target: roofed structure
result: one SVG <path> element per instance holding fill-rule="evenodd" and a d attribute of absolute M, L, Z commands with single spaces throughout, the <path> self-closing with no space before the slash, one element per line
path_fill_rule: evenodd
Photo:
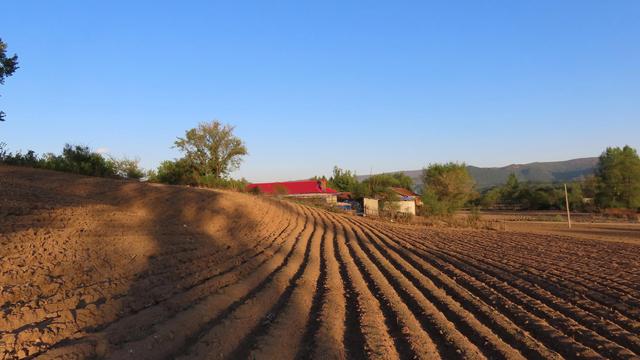
<path fill-rule="evenodd" d="M 327 194 L 336 195 L 337 191 L 327 187 L 326 180 L 312 180 L 294 181 L 282 182 L 260 183 L 249 184 L 247 187 L 248 190 L 259 188 L 260 192 L 266 194 L 296 195 Z"/>
<path fill-rule="evenodd" d="M 391 187 L 391 190 L 398 195 L 401 199 L 401 200 L 408 201 L 414 201 L 417 206 L 421 206 L 422 202 L 419 195 L 407 189 L 399 187 Z"/>

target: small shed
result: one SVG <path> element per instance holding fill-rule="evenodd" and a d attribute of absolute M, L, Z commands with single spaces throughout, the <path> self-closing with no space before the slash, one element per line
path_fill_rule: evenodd
<path fill-rule="evenodd" d="M 399 187 L 392 187 L 391 189 L 394 193 L 400 197 L 400 200 L 405 201 L 412 201 L 414 202 L 416 206 L 422 206 L 422 202 L 420 196 L 417 194 L 407 189 Z M 414 215 L 415 213 L 415 208 L 414 210 Z"/>
<path fill-rule="evenodd" d="M 363 198 L 363 208 L 364 216 L 379 216 L 379 206 L 378 201 L 377 199 L 367 198 Z"/>
<path fill-rule="evenodd" d="M 407 214 L 416 215 L 416 204 L 415 200 L 399 200 L 401 201 L 397 201 L 393 202 L 396 208 L 398 213 L 402 213 Z"/>

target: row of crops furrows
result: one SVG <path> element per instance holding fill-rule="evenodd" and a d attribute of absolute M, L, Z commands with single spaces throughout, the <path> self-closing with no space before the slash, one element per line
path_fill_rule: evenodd
<path fill-rule="evenodd" d="M 423 232 L 378 228 L 379 237 L 386 237 L 390 247 L 394 245 L 407 254 L 442 271 L 447 276 L 464 287 L 472 294 L 498 310 L 540 343 L 566 357 L 586 357 L 633 358 L 640 352 L 639 327 L 635 303 L 638 293 L 618 282 L 612 281 L 612 287 L 596 286 L 594 278 L 599 266 L 605 267 L 606 263 L 596 263 L 590 266 L 584 259 L 577 259 L 590 244 L 577 243 L 576 262 L 567 261 L 555 267 L 548 259 L 552 254 L 520 250 L 517 236 L 492 232 L 454 231 L 435 231 Z M 611 261 L 628 262 L 632 268 L 639 265 L 628 259 L 638 249 L 629 245 L 618 259 L 613 255 Z M 547 238 L 517 233 L 525 243 L 537 241 L 546 242 Z M 562 256 L 566 256 L 572 247 L 561 244 Z M 592 273 L 584 276 L 580 271 L 581 267 L 589 267 Z M 597 280 L 600 285 L 608 285 L 605 277 Z M 560 238 L 555 241 L 572 241 Z M 594 243 L 599 246 L 608 244 Z"/>
<path fill-rule="evenodd" d="M 640 354 L 639 326 L 637 312 L 638 289 L 633 282 L 636 271 L 632 259 L 637 252 L 631 247 L 609 249 L 596 241 L 572 246 L 567 239 L 556 239 L 560 244 L 554 249 L 545 237 L 522 234 L 444 230 L 420 230 L 345 216 L 299 205 L 293 205 L 296 215 L 269 215 L 273 220 L 271 228 L 254 247 L 218 263 L 208 274 L 207 265 L 195 272 L 185 269 L 184 278 L 192 285 L 164 295 L 161 301 L 113 322 L 93 336 L 84 337 L 73 345 L 76 352 L 84 346 L 98 356 L 142 359 L 261 358 L 295 359 L 320 358 L 437 359 L 610 358 L 631 359 Z M 597 253 L 628 268 L 613 270 Z"/>
<path fill-rule="evenodd" d="M 297 208 L 288 209 L 267 207 L 263 218 L 257 221 L 253 229 L 237 228 L 237 235 L 255 238 L 253 246 L 246 248 L 232 248 L 227 252 L 194 251 L 189 248 L 181 252 L 178 245 L 174 252 L 166 252 L 152 259 L 147 270 L 139 274 L 127 284 L 124 280 L 117 290 L 110 284 L 95 284 L 98 292 L 105 295 L 97 306 L 83 306 L 92 312 L 87 314 L 85 323 L 78 323 L 80 310 L 74 310 L 76 317 L 68 320 L 75 323 L 73 327 L 59 325 L 58 337 L 51 347 L 43 348 L 42 356 L 51 357 L 75 354 L 80 357 L 105 356 L 118 356 L 126 352 L 128 356 L 139 357 L 143 352 L 151 358 L 157 358 L 163 351 L 149 352 L 149 340 L 156 344 L 161 338 L 158 334 L 174 325 L 177 332 L 183 322 L 198 323 L 189 320 L 196 316 L 200 323 L 211 317 L 194 315 L 201 311 L 207 311 L 224 292 L 240 289 L 239 283 L 255 274 L 278 265 L 277 260 L 286 257 L 290 250 L 291 240 L 307 225 L 303 216 L 291 216 L 301 211 Z M 159 348 L 179 344 L 178 340 L 164 343 Z M 198 329 L 195 325 L 187 329 Z"/>

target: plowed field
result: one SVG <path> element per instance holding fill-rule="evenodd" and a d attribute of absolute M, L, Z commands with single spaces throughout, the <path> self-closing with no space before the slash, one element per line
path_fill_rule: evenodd
<path fill-rule="evenodd" d="M 31 169 L 0 167 L 0 359 L 33 358 L 195 359 L 206 358 L 331 359 L 352 358 L 470 358 L 474 359 L 533 358 L 637 358 L 640 353 L 640 245 L 511 232 L 424 228 L 346 216 L 292 203 L 230 192 L 201 190 L 86 177 Z"/>

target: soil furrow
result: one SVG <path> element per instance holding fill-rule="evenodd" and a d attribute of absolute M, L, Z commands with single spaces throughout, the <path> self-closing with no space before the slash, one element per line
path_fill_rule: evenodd
<path fill-rule="evenodd" d="M 220 289 L 195 306 L 179 313 L 173 318 L 159 326 L 155 326 L 151 335 L 141 340 L 126 344 L 116 351 L 107 355 L 113 358 L 146 358 L 150 359 L 171 357 L 175 354 L 185 351 L 191 344 L 195 344 L 200 337 L 230 314 L 267 285 L 284 268 L 288 266 L 301 251 L 301 247 L 305 246 L 302 234 L 306 231 L 310 231 L 311 226 L 305 216 L 304 223 L 299 224 L 298 231 L 294 232 L 286 241 L 286 246 L 282 248 L 264 264 L 249 276 L 240 282 Z"/>
<path fill-rule="evenodd" d="M 498 288 L 504 288 L 500 281 L 506 282 L 517 292 L 511 295 L 518 300 L 511 299 L 546 319 L 552 324 L 567 334 L 575 337 L 584 344 L 612 356 L 632 356 L 633 352 L 624 347 L 637 348 L 637 339 L 632 335 L 617 327 L 607 327 L 606 324 L 594 318 L 589 319 L 588 314 L 573 311 L 572 307 L 542 289 L 533 286 L 525 280 L 512 275 L 519 272 L 504 272 L 499 269 L 500 265 L 494 263 L 486 257 L 479 259 L 471 255 L 460 255 L 452 249 L 441 253 L 446 254 L 489 275 Z"/>
<path fill-rule="evenodd" d="M 640 246 L 631 240 L 621 243 L 524 232 L 449 228 L 351 216 L 323 208 L 327 206 L 285 196 L 276 198 L 222 191 L 95 178 L 0 165 L 0 359 L 108 358 L 127 359 L 223 358 L 339 359 L 460 358 L 493 359 L 640 358 Z"/>
<path fill-rule="evenodd" d="M 581 342 L 576 342 L 572 336 L 581 334 L 577 332 L 571 332 L 571 328 L 553 320 L 555 316 L 536 307 L 541 304 L 527 301 L 526 296 L 508 285 L 496 280 L 490 276 L 467 265 L 443 253 L 426 252 L 418 250 L 423 256 L 434 256 L 445 262 L 447 268 L 454 267 L 457 274 L 471 276 L 475 281 L 474 287 L 477 295 L 485 297 L 485 301 L 491 301 L 494 306 L 498 306 L 506 313 L 508 312 L 518 320 L 521 326 L 527 329 L 546 344 L 564 356 L 586 358 L 596 358 L 600 356 L 595 350 Z M 551 324 L 562 325 L 560 330 Z M 569 331 L 568 335 L 563 331 Z"/>
<path fill-rule="evenodd" d="M 326 225 L 318 218 L 317 214 L 313 214 L 315 227 L 303 263 L 299 271 L 291 281 L 289 286 L 274 308 L 268 313 L 274 315 L 275 319 L 270 323 L 263 321 L 262 326 L 264 331 L 254 331 L 252 335 L 256 338 L 253 346 L 239 347 L 241 351 L 235 353 L 239 356 L 231 356 L 237 358 L 244 358 L 245 353 L 244 349 L 254 349 L 248 354 L 248 358 L 269 358 L 294 359 L 301 349 L 304 336 L 308 329 L 309 321 L 318 315 L 312 311 L 313 300 L 318 290 L 317 286 L 320 275 L 320 249 L 325 237 Z"/>
<path fill-rule="evenodd" d="M 345 237 L 344 230 L 340 225 L 336 229 L 336 237 L 333 242 L 334 252 L 333 256 L 336 260 L 339 269 L 340 279 L 343 284 L 345 301 L 345 316 L 343 338 L 343 346 L 349 359 L 366 359 L 368 356 L 366 351 L 367 343 L 367 338 L 361 326 L 361 317 L 358 296 L 355 287 L 350 278 L 346 263 L 342 258 L 339 248 L 340 244 L 346 242 Z"/>
<path fill-rule="evenodd" d="M 307 348 L 302 349 L 298 355 L 299 359 L 315 358 L 342 359 L 346 358 L 346 352 L 343 341 L 345 335 L 346 307 L 344 286 L 340 274 L 340 269 L 335 257 L 334 244 L 338 236 L 336 227 L 334 222 L 328 222 L 326 236 L 322 244 L 321 251 L 322 255 L 321 262 L 321 270 L 319 288 L 323 288 L 318 304 L 319 308 L 317 317 L 309 332 L 313 334 L 313 339 L 306 342 Z"/>
<path fill-rule="evenodd" d="M 271 256 L 281 250 L 284 242 L 271 243 L 272 248 L 268 249 L 240 264 L 217 274 L 198 286 L 191 288 L 158 302 L 152 307 L 148 307 L 140 311 L 119 319 L 113 323 L 105 325 L 104 329 L 100 332 L 88 334 L 76 341 L 87 341 L 94 343 L 104 342 L 103 338 L 108 340 L 108 345 L 99 345 L 103 347 L 116 347 L 125 342 L 130 342 L 143 339 L 153 330 L 154 325 L 158 326 L 158 319 L 170 319 L 177 313 L 192 307 L 210 294 L 221 288 L 229 286 L 240 281 L 250 273 L 268 261 Z M 64 352 L 63 347 L 74 349 L 74 344 L 62 344 L 58 353 Z M 102 339 L 97 342 L 93 339 Z"/>
<path fill-rule="evenodd" d="M 342 224 L 347 227 L 347 245 L 349 253 L 369 288 L 381 304 L 381 308 L 391 335 L 401 358 L 437 358 L 441 356 L 436 345 L 431 338 L 423 329 L 421 325 L 407 305 L 402 300 L 372 262 L 368 260 L 357 246 L 357 238 L 352 227 Z M 450 349 L 448 355 L 456 355 L 456 349 Z M 458 349 L 458 354 L 462 354 L 462 350 Z"/>
<path fill-rule="evenodd" d="M 297 279 L 301 276 L 306 266 L 310 249 L 310 240 L 316 231 L 315 220 L 305 210 L 305 218 L 309 218 L 309 225 L 298 236 L 299 241 L 290 258 L 276 271 L 267 279 L 244 298 L 236 302 L 235 306 L 228 307 L 225 312 L 189 341 L 180 353 L 173 353 L 171 357 L 182 358 L 201 358 L 205 356 L 215 358 L 244 358 L 248 356 L 255 339 L 265 332 L 281 310 L 289 297 Z"/>
<path fill-rule="evenodd" d="M 359 317 L 360 326 L 364 340 L 364 349 L 367 358 L 378 359 L 399 359 L 399 356 L 387 325 L 379 302 L 369 289 L 361 274 L 350 255 L 345 242 L 349 241 L 348 238 L 348 229 L 343 227 L 345 234 L 345 241 L 338 241 L 337 246 L 339 257 L 339 261 L 344 264 L 346 275 L 354 289 Z"/>
<path fill-rule="evenodd" d="M 531 273 L 531 276 L 545 287 L 552 286 L 559 290 L 564 291 L 572 290 L 580 299 L 590 300 L 591 302 L 587 303 L 580 301 L 580 305 L 584 304 L 596 309 L 584 308 L 585 311 L 595 311 L 594 314 L 604 317 L 609 318 L 612 322 L 617 323 L 631 331 L 636 332 L 639 326 L 637 320 L 640 315 L 640 310 L 636 309 L 635 305 L 630 306 L 623 303 L 631 299 L 626 294 L 611 290 L 596 289 L 592 284 L 581 284 L 579 279 L 573 278 L 567 273 L 559 274 L 555 274 L 547 268 L 541 268 L 537 266 L 535 262 L 528 264 L 513 264 L 507 268 L 523 269 L 518 272 Z M 455 243 L 460 247 L 466 248 L 464 254 L 470 254 L 483 253 L 482 249 L 453 241 L 448 244 Z M 619 317 L 609 315 L 611 312 L 607 310 L 613 307 L 623 315 L 627 315 L 627 319 L 618 320 Z M 511 255 L 505 255 L 499 261 L 506 264 Z M 492 259 L 492 254 L 484 254 L 483 259 Z M 626 327 L 631 323 L 636 325 L 630 328 Z M 442 245 L 441 248 L 450 248 L 450 246 Z M 532 271 L 540 271 L 537 275 Z M 615 295 L 615 298 L 610 295 Z"/>
<path fill-rule="evenodd" d="M 387 269 L 388 278 L 393 282 L 397 282 L 396 288 L 401 292 L 413 292 L 408 296 L 418 299 L 412 301 L 420 303 L 421 311 L 429 311 L 445 315 L 441 321 L 453 321 L 453 323 L 440 330 L 452 333 L 452 328 L 458 329 L 481 350 L 489 358 L 523 358 L 520 354 L 501 340 L 467 311 L 463 307 L 435 285 L 412 266 L 403 260 L 395 253 L 381 245 L 381 240 L 367 228 L 363 226 L 362 230 L 370 243 L 362 242 L 365 251 L 372 259 L 376 263 Z M 446 335 L 457 339 L 462 335 Z"/>
<path fill-rule="evenodd" d="M 496 312 L 491 305 L 486 303 L 458 283 L 456 277 L 450 277 L 441 271 L 438 266 L 434 266 L 423 257 L 417 256 L 405 247 L 397 244 L 385 236 L 380 238 L 384 247 L 380 247 L 381 251 L 385 249 L 392 249 L 398 254 L 400 259 L 416 269 L 416 273 L 424 275 L 423 281 L 415 280 L 420 286 L 425 286 L 427 291 L 436 295 L 443 291 L 445 295 L 449 295 L 469 312 L 477 317 L 482 323 L 528 358 L 558 358 L 559 355 L 551 351 L 533 338 L 524 330 L 519 327 L 503 314 Z M 421 278 L 414 273 L 409 273 L 410 278 Z M 391 258 L 396 258 L 389 252 L 383 252 Z M 438 288 L 432 287 L 431 283 Z"/>

